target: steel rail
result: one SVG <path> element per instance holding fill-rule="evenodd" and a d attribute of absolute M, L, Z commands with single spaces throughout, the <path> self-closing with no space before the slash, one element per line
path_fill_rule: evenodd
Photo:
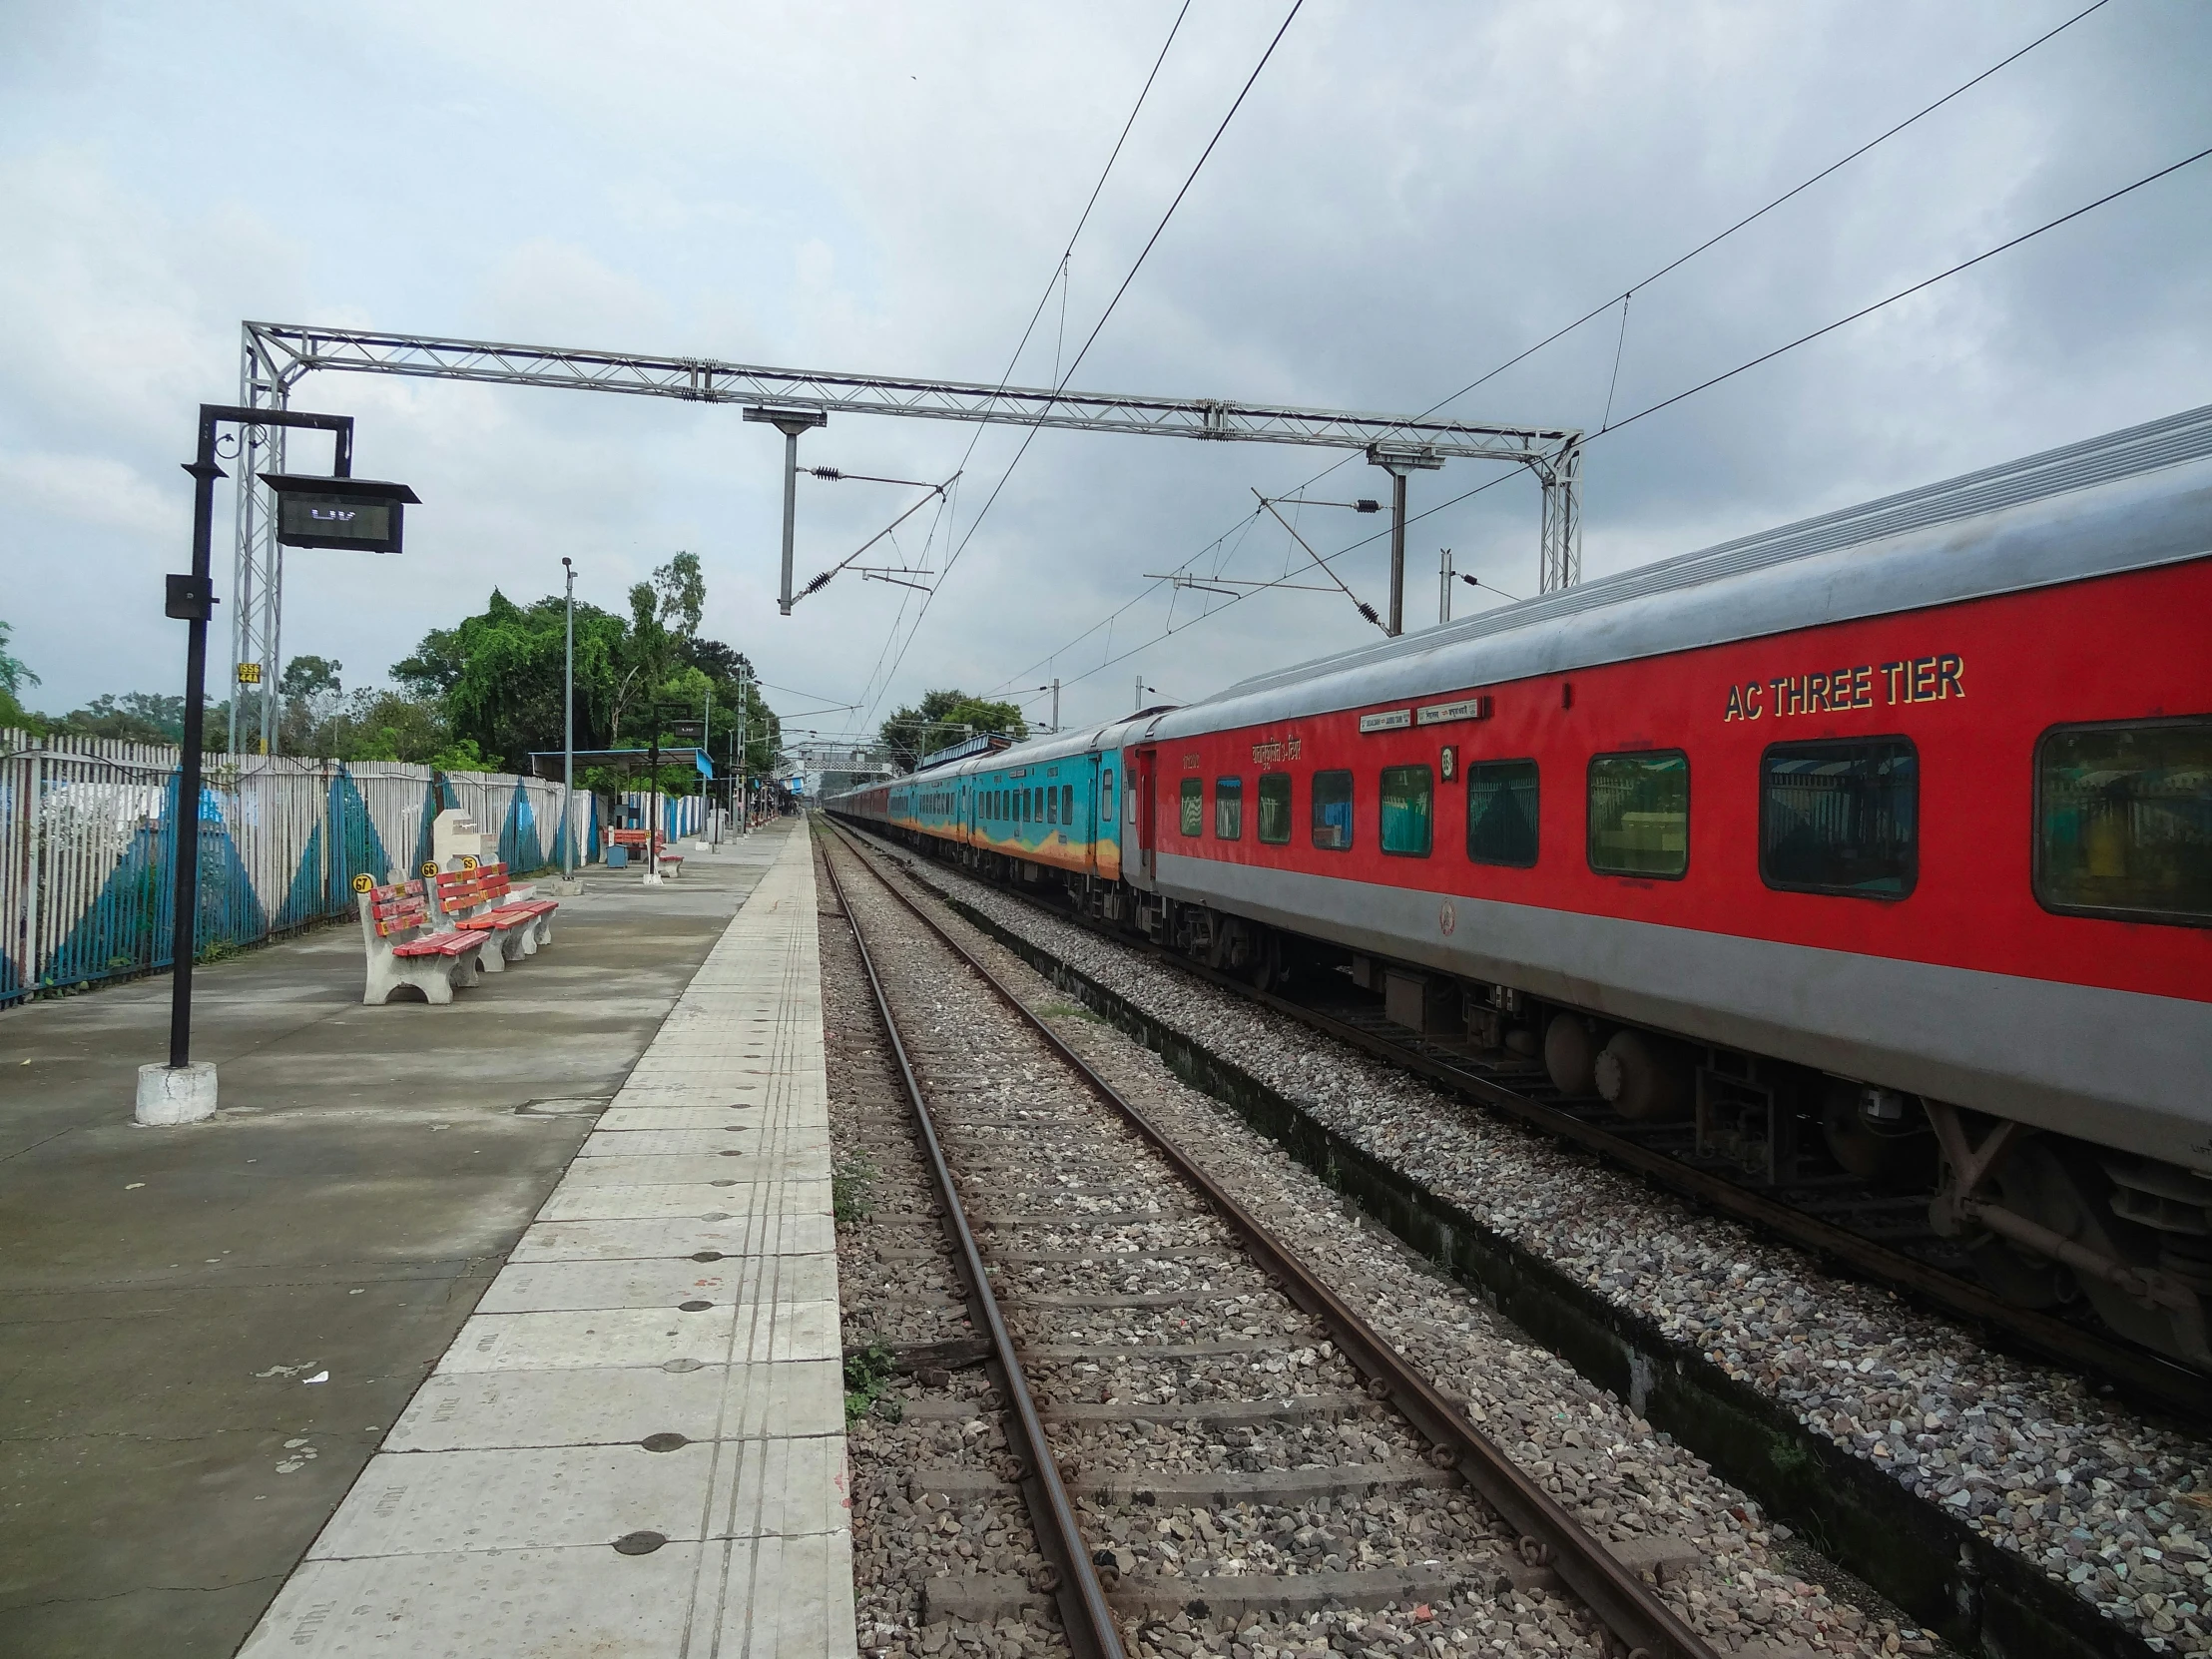
<path fill-rule="evenodd" d="M 2212 1421 L 2212 1380 L 2153 1353 L 2103 1337 L 2037 1311 L 2015 1307 L 1973 1282 L 1660 1152 L 1479 1075 L 1255 985 L 1143 938 L 1126 935 L 1007 887 L 999 889 L 1058 921 L 1068 922 L 1282 1014 L 1379 1059 L 1506 1112 L 1531 1128 L 1577 1146 L 1679 1194 L 1764 1230 L 1782 1241 L 1909 1295 L 1946 1316 L 2007 1335 L 2039 1357 L 2110 1382 L 2142 1404 L 2176 1413 L 2191 1422 Z"/>
<path fill-rule="evenodd" d="M 1005 1324 L 935 1130 L 933 1119 L 857 917 L 827 850 L 824 862 L 839 907 L 847 921 L 900 1075 L 959 1256 L 971 1311 L 980 1314 L 1004 1386 L 1021 1445 L 1019 1478 L 1042 1547 L 1055 1570 L 1051 1581 L 1037 1586 L 1054 1594 L 1064 1632 L 1077 1659 L 1127 1659 L 1119 1631 L 1057 1467 L 1035 1399 Z"/>
<path fill-rule="evenodd" d="M 1360 1316 L 1201 1167 L 1141 1109 L 1121 1094 L 960 941 L 877 869 L 842 825 L 831 826 L 882 888 L 944 943 L 1077 1074 L 1099 1099 L 1119 1113 L 1236 1232 L 1248 1251 L 1294 1303 L 1325 1325 L 1338 1349 L 1369 1378 L 1370 1397 L 1389 1403 L 1433 1443 L 1431 1460 L 1455 1471 L 1519 1532 L 1522 1560 L 1550 1568 L 1625 1646 L 1629 1659 L 1718 1659 L 1713 1650 L 1677 1618 L 1652 1589 L 1592 1536 Z"/>

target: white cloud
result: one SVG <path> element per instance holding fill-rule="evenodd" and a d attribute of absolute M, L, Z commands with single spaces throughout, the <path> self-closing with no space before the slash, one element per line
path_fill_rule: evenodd
<path fill-rule="evenodd" d="M 232 393 L 242 315 L 971 378 L 1000 372 L 1176 11 L 1173 2 L 1081 12 L 1024 7 L 437 5 L 417 1 L 350 15 L 104 5 L 14 68 L 0 123 L 0 501 L 69 565 L 19 617 L 58 703 L 139 682 L 160 619 L 123 621 L 61 649 L 73 616 L 170 561 L 192 404 Z M 1620 0 L 1491 9 L 1311 0 L 1083 366 L 1078 384 L 1404 410 L 1427 405 L 2060 20 L 2060 6 L 1822 1 L 1785 10 L 1713 0 L 1656 11 Z M 1594 446 L 1589 465 L 1588 569 L 1600 572 L 2187 405 L 2212 369 L 2212 180 L 2188 174 Z M 552 590 L 565 552 L 603 605 L 680 546 L 707 559 L 711 624 L 779 682 L 841 698 L 867 683 L 913 594 L 847 578 L 776 618 L 782 442 L 732 408 L 326 374 L 295 387 L 294 403 L 356 414 L 362 467 L 421 489 L 405 560 L 301 559 L 287 576 L 286 642 L 370 675 L 497 585 L 523 596 Z M 2179 155 L 2212 118 L 2212 13 L 2112 6 L 1634 299 L 1614 407 L 1630 412 Z M 960 560 L 890 690 L 1072 678 L 1110 655 L 1102 632 L 1029 674 L 1026 669 L 1226 531 L 1233 575 L 1281 571 L 1288 539 L 1253 514 L 1248 485 L 1282 490 L 1326 464 L 1312 452 L 1042 434 Z M 1065 340 L 1054 297 L 1016 372 L 1034 383 L 1086 335 L 1282 15 L 1194 7 L 1072 260 Z M 1069 717 L 1119 711 L 1139 668 L 1175 697 L 1360 638 L 1367 626 L 1337 597 L 1292 593 L 1250 601 L 1069 692 Z M 807 461 L 904 477 L 944 477 L 974 445 L 958 518 L 963 533 L 1020 441 L 1019 431 L 840 417 L 802 444 Z M 1534 580 L 1534 491 L 1518 480 L 1416 526 L 1407 614 L 1432 615 L 1435 547 L 1514 593 Z M 1610 381 L 1618 318 L 1602 319 L 1484 386 L 1465 407 L 1499 419 L 1597 422 Z M 898 490 L 802 480 L 800 578 L 847 553 L 905 503 Z M 311 79 L 281 144 L 240 142 L 236 116 Z M 1114 624 L 1112 653 L 1166 625 L 1165 595 Z M 1472 485 L 1481 470 L 1461 465 L 1415 483 L 1416 508 Z M 1308 531 L 1339 547 L 1377 522 L 1317 512 Z M 1348 581 L 1379 598 L 1380 546 L 1345 560 Z M 342 59 L 386 66 L 374 77 L 312 80 Z M 1361 464 L 1329 488 L 1379 493 Z"/>
<path fill-rule="evenodd" d="M 135 469 L 111 457 L 33 451 L 0 453 L 0 495 L 20 509 L 70 524 L 117 530 L 149 538 L 175 532 L 179 521 L 177 501 L 161 494 Z"/>

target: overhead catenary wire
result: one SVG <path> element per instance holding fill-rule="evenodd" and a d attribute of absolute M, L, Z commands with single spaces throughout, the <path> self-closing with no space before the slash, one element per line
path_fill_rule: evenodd
<path fill-rule="evenodd" d="M 1305 0 L 1294 0 L 1289 11 L 1209 141 L 1081 346 L 1053 387 L 1055 395 L 1064 390 L 1145 263 L 1302 8 Z M 939 582 L 939 590 L 992 507 L 1041 428 L 1041 423 L 1032 424 L 985 502 L 949 554 Z M 906 641 L 909 647 L 934 598 L 935 589 L 923 601 Z M 890 672 L 894 675 L 907 647 L 902 646 Z"/>
<path fill-rule="evenodd" d="M 2207 147 L 2147 175 L 1822 326 L 1648 406 L 1593 435 L 1594 440 L 1721 383 L 2024 244 L 2212 156 L 2212 147 Z"/>
<path fill-rule="evenodd" d="M 2211 145 L 2078 207 L 1746 361 L 1662 399 L 1592 435 L 1591 443 L 1653 413 L 1657 413 L 1970 269 L 2211 157 Z M 1172 627 L 1118 656 L 1064 682 L 1072 685 L 1181 631 Z M 1511 476 L 1508 472 L 1407 519 L 1408 524 L 1452 506 Z M 1324 566 L 1389 533 L 1381 531 L 1317 560 Z M 1224 605 L 1210 609 L 1184 628 L 1218 615 L 1252 594 L 1236 595 Z"/>
<path fill-rule="evenodd" d="M 1192 0 L 1184 0 L 1113 146 L 1049 279 L 1001 375 L 998 387 L 1005 389 L 1057 285 L 1065 299 L 1066 275 L 1074 246 L 1083 232 L 1188 13 Z M 881 648 L 862 698 L 873 691 L 876 675 L 900 634 L 907 608 L 903 601 Z M 960 470 L 964 472 L 984 431 L 982 425 L 975 426 L 963 451 Z M 888 690 L 888 675 L 884 677 L 883 692 Z M 1055 375 L 1059 353 L 1056 346 Z M 869 707 L 880 701 L 879 693 Z M 897 661 L 904 659 L 902 647 Z M 1061 335 L 1064 344 L 1064 316 Z"/>
<path fill-rule="evenodd" d="M 2096 0 L 1836 160 L 1560 327 L 1501 362 L 1421 412 L 1424 419 L 1626 300 L 1630 295 L 1669 275 L 1904 132 L 2102 9 L 2110 0 Z M 1010 677 L 1019 680 L 1045 662 L 1063 655 L 1157 590 L 1156 580 L 1101 623 L 1095 623 L 1049 655 Z M 1359 457 L 1348 453 L 1287 493 L 1294 496 Z M 1177 567 L 1183 571 L 1232 532 L 1225 531 Z M 1238 523 L 1249 525 L 1249 516 Z"/>

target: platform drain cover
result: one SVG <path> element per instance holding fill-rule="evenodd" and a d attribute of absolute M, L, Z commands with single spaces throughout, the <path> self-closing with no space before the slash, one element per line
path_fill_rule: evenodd
<path fill-rule="evenodd" d="M 615 1540 L 613 1546 L 617 1552 L 632 1556 L 649 1554 L 657 1550 L 667 1542 L 666 1537 L 658 1532 L 645 1530 L 631 1532 Z"/>
<path fill-rule="evenodd" d="M 605 1109 L 611 1097 L 597 1096 L 566 1096 L 544 1098 L 527 1101 L 515 1109 L 518 1115 L 572 1116 L 596 1116 Z"/>

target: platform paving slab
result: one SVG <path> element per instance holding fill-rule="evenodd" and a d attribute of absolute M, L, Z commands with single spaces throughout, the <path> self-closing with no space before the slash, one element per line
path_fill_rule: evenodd
<path fill-rule="evenodd" d="M 218 1062 L 224 1111 L 213 1123 L 156 1131 L 131 1123 L 136 1065 L 166 1052 L 167 976 L 0 1011 L 0 1654 L 226 1656 L 236 1651 L 464 1323 L 579 1146 L 789 838 L 789 826 L 690 861 L 684 880 L 648 890 L 632 874 L 595 870 L 562 909 L 553 945 L 438 1008 L 414 1001 L 363 1007 L 358 930 L 325 927 L 197 973 L 194 1057 Z M 750 1220 L 725 1233 L 693 1220 L 688 1249 L 737 1248 L 768 1224 Z"/>
<path fill-rule="evenodd" d="M 606 1114 L 618 1126 L 594 1129 L 485 1294 L 244 1648 L 249 1657 L 449 1651 L 492 1659 L 575 1652 L 852 1659 L 855 1639 L 813 862 L 804 837 L 794 837 L 694 977 Z M 655 1124 L 653 1113 L 741 1116 L 740 1146 L 693 1118 Z"/>

